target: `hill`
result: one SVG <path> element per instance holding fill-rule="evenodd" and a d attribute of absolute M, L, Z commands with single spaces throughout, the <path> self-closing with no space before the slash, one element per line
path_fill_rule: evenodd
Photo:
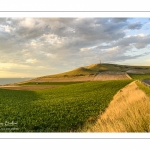
<path fill-rule="evenodd" d="M 143 96 L 137 86 L 143 90 L 149 97 L 150 89 L 141 83 L 137 84 L 136 81 L 129 85 L 133 80 L 126 80 L 130 78 L 127 73 L 127 71 L 135 69 L 139 71 L 139 74 L 129 74 L 135 80 L 150 78 L 150 74 L 147 74 L 149 70 L 149 67 L 126 66 L 110 64 L 94 64 L 92 65 L 78 68 L 71 71 L 55 75 L 50 75 L 38 78 L 9 87 L 1 86 L 0 90 L 0 97 L 2 117 L 1 118 L 2 125 L 7 119 L 18 123 L 15 129 L 15 131 L 11 130 L 8 132 L 75 132 L 89 131 L 93 132 L 98 131 L 103 132 L 107 131 L 108 132 L 115 131 L 119 132 L 123 131 L 125 132 L 137 131 L 139 132 L 144 131 L 149 131 L 149 120 L 148 116 L 150 108 L 149 99 L 145 95 Z M 116 93 L 118 98 L 110 103 Z M 101 123 L 102 113 L 106 118 Z M 126 121 L 123 125 L 118 121 L 123 120 Z M 113 121 L 109 120 L 110 116 L 115 117 Z M 144 111 L 142 117 L 140 110 Z M 115 80 L 113 81 L 101 81 L 102 80 Z M 130 103 L 135 103 L 134 108 Z M 104 128 L 107 128 L 110 126 L 109 131 Z M 135 105 L 137 101 L 140 105 Z M 140 116 L 136 118 L 134 114 Z M 143 127 L 138 128 L 138 124 Z M 92 81 L 90 82 L 82 82 L 84 81 Z M 127 84 L 127 88 L 123 89 Z M 127 102 L 125 106 L 123 102 Z M 137 112 L 133 110 L 137 108 Z M 132 114 L 134 118 L 130 118 Z M 97 126 L 97 122 L 101 124 Z M 122 127 L 126 124 L 126 128 Z M 132 113 L 128 114 L 129 110 Z M 6 132 L 8 131 L 3 130 L 2 132 Z M 2 88 L 8 88 L 6 89 L 1 89 Z M 115 124 L 116 126 L 112 129 Z M 116 109 L 119 110 L 115 112 Z M 141 120 L 139 124 L 139 120 Z M 115 123 L 119 122 L 119 124 Z"/>
<path fill-rule="evenodd" d="M 150 66 L 132 66 L 113 64 L 93 64 L 91 65 L 82 67 L 66 72 L 58 74 L 53 75 L 49 75 L 41 77 L 36 78 L 30 81 L 33 82 L 71 82 L 84 81 L 103 80 L 117 80 L 128 79 L 132 79 L 128 76 L 128 72 L 130 74 L 145 74 L 150 73 Z"/>
<path fill-rule="evenodd" d="M 78 68 L 68 72 L 66 72 L 59 74 L 46 76 L 44 77 L 49 77 L 53 78 L 60 77 L 69 77 L 78 76 L 93 75 L 96 73 L 94 70 L 83 67 L 79 67 L 81 68 Z"/>

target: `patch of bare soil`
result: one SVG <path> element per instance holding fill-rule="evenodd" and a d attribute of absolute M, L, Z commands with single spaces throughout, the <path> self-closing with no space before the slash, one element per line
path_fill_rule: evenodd
<path fill-rule="evenodd" d="M 34 85 L 36 86 L 0 86 L 1 89 L 5 89 L 16 90 L 38 90 L 47 89 L 56 88 L 60 86 L 53 86 L 49 85 L 51 86 L 47 85 L 40 85 L 42 86 L 38 85 L 39 86 Z"/>
<path fill-rule="evenodd" d="M 100 73 L 96 76 L 95 77 L 93 80 L 120 80 L 127 79 L 131 79 L 126 73 L 122 72 L 118 72 L 106 71 L 107 72 L 102 72 Z"/>

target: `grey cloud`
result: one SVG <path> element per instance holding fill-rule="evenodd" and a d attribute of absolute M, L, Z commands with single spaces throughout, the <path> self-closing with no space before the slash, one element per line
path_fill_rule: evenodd
<path fill-rule="evenodd" d="M 17 42 L 27 42 L 31 39 L 35 39 L 35 40 L 39 38 L 44 34 L 54 34 L 61 38 L 66 37 L 68 37 L 71 42 L 74 41 L 76 45 L 78 43 L 73 39 L 79 39 L 79 36 L 81 41 L 87 41 L 96 42 L 94 41 L 101 42 L 109 42 L 112 40 L 117 40 L 125 35 L 123 31 L 124 26 L 126 26 L 126 24 L 116 24 L 112 25 L 112 24 L 108 22 L 108 19 L 94 18 L 85 18 L 87 19 L 81 18 L 82 19 L 74 18 L 70 18 L 66 19 L 62 18 L 58 19 L 40 19 L 36 18 L 32 23 L 32 26 L 25 26 L 21 25 L 26 23 L 25 19 L 21 18 L 22 19 L 9 19 L 10 23 L 11 21 L 11 26 L 15 28 L 15 32 L 10 34 L 15 38 L 19 41 Z M 21 24 L 20 23 L 21 21 L 23 23 Z"/>
<path fill-rule="evenodd" d="M 133 48 L 134 47 L 138 49 L 144 48 L 148 45 L 150 44 L 150 35 L 146 36 L 142 36 L 138 35 L 140 36 L 136 36 L 126 37 L 122 38 L 117 41 L 112 41 L 111 44 L 103 46 L 98 46 L 94 49 L 102 49 L 106 50 L 110 48 L 117 47 L 121 48 L 119 50 L 120 53 L 124 53 L 124 52 Z"/>
<path fill-rule="evenodd" d="M 12 26 L 10 27 L 14 28 L 14 32 L 9 33 L 12 34 L 14 34 L 14 36 L 25 39 L 25 40 L 30 39 L 37 38 L 43 34 L 47 34 L 50 33 L 51 28 L 50 30 L 49 24 L 47 24 L 40 19 L 37 18 L 33 19 L 35 18 L 6 18 L 8 19 L 3 19 L 3 24 L 7 25 L 8 26 Z"/>
<path fill-rule="evenodd" d="M 148 49 L 144 51 L 147 51 L 142 53 L 144 54 L 140 54 L 132 53 L 132 50 L 134 47 L 140 50 L 140 49 L 145 48 L 149 43 L 150 45 L 150 35 L 148 36 L 134 36 L 123 38 L 117 41 L 105 46 L 99 46 L 94 49 L 100 52 L 99 53 L 98 56 L 102 55 L 102 61 L 113 62 L 118 61 L 122 61 L 131 59 L 135 59 L 146 55 L 149 54 Z M 134 51 L 137 52 L 137 51 L 138 50 Z M 129 52 L 128 54 L 126 53 Z"/>
<path fill-rule="evenodd" d="M 93 18 L 91 19 L 74 19 L 72 23 L 72 28 L 74 28 L 75 32 L 76 33 L 71 33 L 66 31 L 68 27 L 71 27 L 71 22 L 69 22 L 69 25 L 63 24 L 61 22 L 61 29 L 60 27 L 54 30 L 52 26 L 50 24 L 51 28 L 56 32 L 54 32 L 58 37 L 62 38 L 66 37 L 66 40 L 63 41 L 63 45 L 60 46 L 60 47 L 53 45 L 52 47 L 49 43 L 45 43 L 45 45 L 43 46 L 43 50 L 45 48 L 46 51 L 56 52 L 60 51 L 58 55 L 63 55 L 64 52 L 66 56 L 69 53 L 75 53 L 80 51 L 80 48 L 93 46 L 105 42 L 110 42 L 113 40 L 117 40 L 120 38 L 124 37 L 125 33 L 124 34 L 123 29 L 126 24 L 118 24 L 120 25 L 114 24 L 112 27 L 111 23 L 108 22 L 108 19 L 102 19 L 102 20 L 98 18 L 94 19 Z"/>
<path fill-rule="evenodd" d="M 123 47 L 119 46 L 117 49 L 119 50 L 112 52 L 108 51 L 104 51 L 100 54 L 102 55 L 101 59 L 102 61 L 107 63 L 112 62 L 116 62 L 134 59 L 141 58 L 139 57 L 145 56 L 149 54 L 150 54 L 150 52 L 145 52 L 142 54 L 132 54 L 131 51 L 128 55 L 126 52 L 132 48 L 129 46 Z"/>
<path fill-rule="evenodd" d="M 103 41 L 108 42 L 114 39 L 115 40 L 119 39 L 119 38 L 124 36 L 125 35 L 122 29 L 123 29 L 124 25 L 116 24 L 112 25 L 108 20 L 104 19 L 104 22 L 100 22 L 98 21 L 102 19 L 96 19 L 92 22 L 96 22 L 94 23 L 88 23 L 85 19 L 85 22 L 83 19 L 83 22 L 77 26 L 77 33 L 79 34 L 76 34 L 82 38 L 89 40 L 100 40 L 102 43 Z"/>
<path fill-rule="evenodd" d="M 139 22 L 135 22 L 137 23 L 133 23 L 128 25 L 128 29 L 129 29 L 133 30 L 142 28 L 142 24 Z"/>
<path fill-rule="evenodd" d="M 150 44 L 150 36 L 145 36 L 147 37 L 144 37 L 140 39 L 139 40 L 138 42 L 133 45 L 138 49 L 141 49 L 146 47 L 146 46 Z"/>
<path fill-rule="evenodd" d="M 73 18 L 75 19 L 70 18 L 71 20 L 72 21 L 68 21 L 70 19 L 67 19 L 64 21 L 63 22 L 57 19 L 58 20 L 46 20 L 46 22 L 48 22 L 51 29 L 51 33 L 58 35 L 60 37 L 69 37 L 74 38 L 79 37 L 85 40 L 93 40 L 93 41 L 97 39 L 106 40 L 118 39 L 124 35 L 123 30 L 122 30 L 126 24 L 115 24 L 113 25 L 109 22 L 107 21 L 110 19 L 96 18 Z M 68 22 L 66 24 L 65 21 L 67 21 Z M 73 31 L 75 32 L 72 32 Z"/>
<path fill-rule="evenodd" d="M 117 23 L 122 22 L 126 22 L 128 18 L 114 18 L 113 17 L 112 22 Z"/>
<path fill-rule="evenodd" d="M 142 56 L 141 55 L 137 55 L 131 56 L 133 55 L 127 55 L 127 56 L 123 54 L 120 55 L 118 55 L 114 57 L 112 57 L 108 60 L 111 62 L 117 62 L 115 61 L 119 62 L 120 61 L 121 62 L 127 60 L 136 59 L 140 57 Z M 146 53 L 142 55 L 143 56 L 147 55 L 147 53 Z"/>
<path fill-rule="evenodd" d="M 6 20 L 6 18 L 0 18 L 0 24 L 5 24 Z"/>
<path fill-rule="evenodd" d="M 31 39 L 40 37 L 41 35 L 50 33 L 51 29 L 49 26 L 50 25 L 44 24 L 39 24 L 39 23 L 35 21 L 36 22 L 34 22 L 32 27 L 28 26 L 30 27 L 26 26 L 18 26 L 20 27 L 16 29 L 16 33 L 21 37 L 27 39 Z"/>
<path fill-rule="evenodd" d="M 19 64 L 28 65 L 34 68 L 41 66 L 47 67 L 54 66 L 61 70 L 77 66 L 77 65 L 95 63 L 99 62 L 99 58 L 103 61 L 118 61 L 140 57 L 136 55 L 132 56 L 127 56 L 124 54 L 134 46 L 138 49 L 145 48 L 149 43 L 150 39 L 149 35 L 148 37 L 132 36 L 125 39 L 125 30 L 128 26 L 127 18 L 113 18 L 113 24 L 110 18 L 37 18 L 26 20 L 26 18 L 10 18 L 0 20 L 0 24 L 7 25 L 14 29 L 9 32 L 0 31 L 0 61 L 3 62 L 17 63 Z M 96 46 L 87 52 L 81 52 L 80 48 L 88 48 Z M 26 60 L 36 60 L 35 63 L 27 63 Z M 115 46 L 116 51 L 108 51 Z"/>
<path fill-rule="evenodd" d="M 150 45 L 150 35 L 146 36 L 143 36 L 145 37 L 139 36 L 133 36 L 126 38 L 124 38 L 114 43 L 113 42 L 113 46 L 115 46 L 119 45 L 123 47 L 131 45 L 133 45 L 138 49 L 145 48 L 149 43 Z"/>

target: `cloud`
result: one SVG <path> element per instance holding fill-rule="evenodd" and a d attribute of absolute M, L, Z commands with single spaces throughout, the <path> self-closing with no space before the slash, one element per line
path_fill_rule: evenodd
<path fill-rule="evenodd" d="M 28 59 L 24 62 L 27 63 L 31 63 L 32 64 L 37 62 L 37 60 L 35 59 L 30 59 L 32 58 Z"/>
<path fill-rule="evenodd" d="M 112 22 L 117 23 L 121 22 L 125 22 L 129 19 L 127 18 L 114 18 L 113 17 Z"/>
<path fill-rule="evenodd" d="M 134 46 L 138 49 L 144 48 L 148 45 L 150 44 L 149 40 L 150 42 L 150 35 L 139 34 L 139 35 L 132 36 L 126 37 L 125 37 L 121 39 L 116 42 L 113 42 L 113 46 L 117 46 L 118 45 L 122 47 L 130 46 Z"/>
<path fill-rule="evenodd" d="M 116 41 L 113 41 L 108 45 L 99 46 L 95 48 L 95 51 L 99 51 L 98 55 L 99 57 L 102 56 L 102 61 L 112 62 L 115 61 L 123 61 L 127 60 L 134 59 L 144 56 L 148 55 L 149 53 L 149 49 L 142 50 L 144 49 L 142 48 L 146 48 L 150 43 L 149 44 L 150 39 L 150 35 L 146 35 L 142 34 L 141 36 L 141 34 L 139 35 L 124 37 Z"/>
<path fill-rule="evenodd" d="M 89 48 L 81 48 L 80 51 L 82 52 L 91 50 L 90 46 Z"/>
<path fill-rule="evenodd" d="M 58 72 L 62 72 L 66 70 L 73 69 L 73 67 L 99 62 L 99 58 L 103 61 L 118 61 L 130 59 L 134 59 L 140 57 L 138 53 L 148 46 L 150 39 L 150 35 L 147 35 L 141 32 L 142 33 L 131 35 L 127 35 L 127 29 L 130 31 L 134 29 L 141 29 L 142 25 L 141 23 L 129 23 L 133 19 L 123 18 L 0 18 L 0 63 L 6 63 L 17 64 L 25 66 L 30 66 L 30 71 L 35 70 L 35 72 L 40 74 L 40 72 L 35 69 L 44 66 L 43 73 L 48 74 Z M 131 54 L 133 48 L 136 52 Z M 22 68 L 20 71 L 25 72 Z M 145 53 L 143 51 L 143 56 Z M 17 68 L 16 71 L 19 71 Z"/>
<path fill-rule="evenodd" d="M 135 22 L 137 23 L 133 23 L 128 25 L 128 29 L 134 30 L 142 28 L 143 25 L 139 22 Z"/>

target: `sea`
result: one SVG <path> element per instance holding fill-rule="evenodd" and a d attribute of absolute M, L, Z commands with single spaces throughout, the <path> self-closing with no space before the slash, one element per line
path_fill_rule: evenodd
<path fill-rule="evenodd" d="M 19 82 L 26 81 L 31 79 L 33 78 L 0 78 L 0 85 L 11 84 Z"/>

